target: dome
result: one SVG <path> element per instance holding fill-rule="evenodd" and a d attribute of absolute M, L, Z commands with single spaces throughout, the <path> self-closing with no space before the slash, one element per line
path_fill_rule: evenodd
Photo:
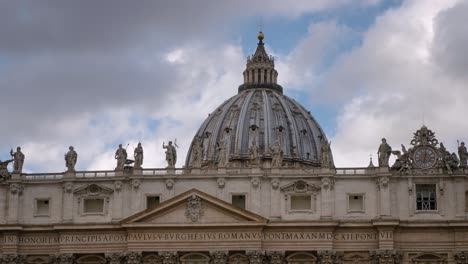
<path fill-rule="evenodd" d="M 216 167 L 222 164 L 228 167 L 242 167 L 252 165 L 252 159 L 257 157 L 258 161 L 257 165 L 262 165 L 271 161 L 276 149 L 281 149 L 281 164 L 288 166 L 302 166 L 327 167 L 332 166 L 332 157 L 328 142 L 319 124 L 305 108 L 293 99 L 283 94 L 283 88 L 276 83 L 278 74 L 274 67 L 274 58 L 268 55 L 264 48 L 263 38 L 259 38 L 259 42 L 255 54 L 247 59 L 247 66 L 244 72 L 244 83 L 238 87 L 238 94 L 227 100 L 208 116 L 196 133 L 186 159 L 186 167 Z"/>

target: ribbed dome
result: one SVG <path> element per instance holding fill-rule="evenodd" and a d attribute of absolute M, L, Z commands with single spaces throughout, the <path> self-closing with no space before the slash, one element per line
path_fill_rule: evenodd
<path fill-rule="evenodd" d="M 278 73 L 274 68 L 274 59 L 267 55 L 264 49 L 262 39 L 259 39 L 257 50 L 253 57 L 247 59 L 247 67 L 244 73 L 244 83 L 239 88 L 239 93 L 226 101 L 207 117 L 197 132 L 186 159 L 186 167 L 193 167 L 216 166 L 222 163 L 228 163 L 228 166 L 241 167 L 246 164 L 248 160 L 252 158 L 252 152 L 248 149 L 256 148 L 260 162 L 271 159 L 274 147 L 280 145 L 284 162 L 290 165 L 296 165 L 321 166 L 321 160 L 320 153 L 326 138 L 322 130 L 310 113 L 296 101 L 282 94 L 283 88 L 276 83 Z"/>

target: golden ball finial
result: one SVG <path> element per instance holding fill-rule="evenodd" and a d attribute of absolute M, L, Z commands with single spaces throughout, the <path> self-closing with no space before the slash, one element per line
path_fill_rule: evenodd
<path fill-rule="evenodd" d="M 263 35 L 262 31 L 260 31 L 257 36 L 258 40 L 261 41 L 264 39 L 264 33 Z"/>

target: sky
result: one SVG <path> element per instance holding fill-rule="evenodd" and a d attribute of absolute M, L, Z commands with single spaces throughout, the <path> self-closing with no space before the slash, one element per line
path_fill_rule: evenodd
<path fill-rule="evenodd" d="M 119 144 L 124 144 L 131 157 L 136 144 L 141 141 L 145 151 L 144 168 L 166 167 L 162 143 L 176 140 L 178 147 L 177 167 L 182 167 L 193 135 L 209 113 L 224 101 L 237 93 L 247 57 L 255 51 L 259 27 L 264 33 L 267 52 L 275 57 L 278 81 L 284 88 L 284 93 L 300 102 L 317 119 L 330 139 L 336 167 L 367 167 L 371 154 L 376 161 L 376 153 L 382 137 L 396 150 L 402 144 L 408 145 L 415 131 L 425 124 L 450 151 L 456 152 L 457 140 L 468 141 L 468 121 L 464 119 L 468 109 L 468 51 L 468 32 L 465 21 L 468 14 L 468 0 L 258 0 L 214 1 L 111 0 L 93 1 L 51 0 L 47 1 L 19 0 L 15 1 L 0 1 L 0 111 L 3 116 L 0 126 L 0 160 L 9 159 L 9 150 L 21 146 L 26 158 L 23 172 L 59 172 L 65 170 L 64 155 L 71 144 L 78 153 L 77 170 L 113 170 L 116 164 L 114 154 Z"/>

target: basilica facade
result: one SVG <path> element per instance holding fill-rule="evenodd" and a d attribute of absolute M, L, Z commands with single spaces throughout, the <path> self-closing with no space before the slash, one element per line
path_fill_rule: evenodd
<path fill-rule="evenodd" d="M 194 136 L 183 168 L 176 168 L 177 153 L 171 142 L 165 146 L 168 168 L 145 168 L 143 160 L 143 146 L 139 145 L 135 151 L 135 160 L 130 160 L 122 146 L 116 152 L 116 167 L 106 171 L 74 171 L 77 155 L 72 146 L 66 156 L 67 171 L 58 173 L 22 173 L 24 155 L 19 147 L 12 155 L 12 160 L 1 163 L 0 206 L 0 263 L 121 264 L 228 264 L 327 264 L 468 263 L 468 182 L 466 170 L 467 153 L 463 143 L 456 154 L 449 152 L 437 139 L 436 133 L 424 126 L 408 137 L 401 150 L 392 149 L 384 138 L 378 149 L 378 162 L 363 168 L 335 168 L 329 141 L 318 123 L 306 109 L 297 102 L 283 94 L 283 88 L 277 82 L 274 59 L 265 50 L 261 32 L 256 52 L 247 61 L 243 84 L 239 86 L 238 93 L 224 102 L 208 116 Z M 9 172 L 6 165 L 13 161 L 13 172 Z M 395 164 L 389 164 L 390 155 L 396 156 Z"/>

